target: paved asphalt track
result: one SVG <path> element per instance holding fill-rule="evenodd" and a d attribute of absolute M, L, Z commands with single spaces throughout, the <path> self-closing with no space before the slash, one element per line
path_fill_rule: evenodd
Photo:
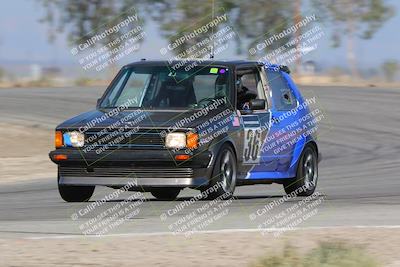
<path fill-rule="evenodd" d="M 317 213 L 300 223 L 297 227 L 364 226 L 400 225 L 400 90 L 376 88 L 309 87 L 302 90 L 307 97 L 316 96 L 318 104 L 324 111 L 326 116 L 321 125 L 320 136 L 320 147 L 323 157 L 320 167 L 318 190 L 320 194 Z M 71 216 L 86 207 L 87 203 L 66 203 L 61 200 L 56 189 L 56 176 L 47 179 L 0 187 L 0 237 L 45 237 L 65 235 L 79 235 L 83 232 L 78 227 L 101 212 L 120 204 L 134 192 L 123 193 L 117 200 L 108 202 L 74 221 Z M 46 128 L 53 128 L 60 122 L 74 115 L 92 108 L 104 89 L 82 88 L 59 88 L 55 89 L 0 89 L 0 102 L 1 122 L 16 122 Z M 260 223 L 301 202 L 303 198 L 291 199 L 252 221 L 249 216 L 265 206 L 282 197 L 283 189 L 278 185 L 257 185 L 237 188 L 235 198 L 223 208 L 229 212 L 201 230 L 240 229 L 256 229 Z M 174 215 L 166 217 L 163 222 L 160 218 L 160 214 L 171 212 L 176 206 L 185 204 L 196 191 L 186 189 L 182 192 L 178 201 L 172 202 L 158 201 L 146 194 L 149 200 L 142 203 L 135 201 L 140 212 L 121 225 L 108 232 L 112 234 L 125 233 L 145 233 L 168 232 L 171 224 L 177 224 L 178 220 L 214 203 L 205 200 L 190 204 Z M 93 200 L 99 199 L 113 190 L 105 188 L 97 188 Z"/>

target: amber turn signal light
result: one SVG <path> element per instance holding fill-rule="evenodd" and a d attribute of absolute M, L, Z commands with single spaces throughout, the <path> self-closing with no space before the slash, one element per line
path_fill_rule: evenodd
<path fill-rule="evenodd" d="M 63 145 L 63 135 L 61 131 L 56 131 L 55 134 L 55 147 L 58 148 L 62 147 Z"/>
<path fill-rule="evenodd" d="M 175 158 L 177 160 L 187 160 L 191 157 L 188 155 L 176 155 Z"/>
<path fill-rule="evenodd" d="M 198 147 L 199 137 L 197 133 L 190 132 L 188 133 L 187 134 L 186 143 L 186 147 L 190 149 L 196 149 Z"/>
<path fill-rule="evenodd" d="M 61 154 L 57 154 L 59 155 L 54 155 L 54 160 L 59 161 L 63 160 L 67 160 L 67 155 Z"/>

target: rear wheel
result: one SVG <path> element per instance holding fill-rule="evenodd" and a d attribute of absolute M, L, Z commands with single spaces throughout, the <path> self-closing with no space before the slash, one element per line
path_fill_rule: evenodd
<path fill-rule="evenodd" d="M 283 185 L 286 193 L 290 194 L 294 193 L 299 196 L 309 196 L 313 194 L 315 190 L 317 184 L 318 176 L 318 164 L 317 153 L 313 146 L 306 146 L 301 155 L 298 165 L 296 178 L 286 181 Z"/>
<path fill-rule="evenodd" d="M 221 198 L 222 199 L 228 199 L 232 197 L 235 189 L 236 184 L 237 172 L 237 164 L 236 157 L 231 147 L 226 144 L 221 150 L 215 163 L 213 170 L 212 176 L 209 184 L 206 188 L 202 189 L 202 192 L 205 197 L 209 199 Z"/>
<path fill-rule="evenodd" d="M 79 186 L 61 185 L 59 182 L 59 176 L 58 179 L 58 190 L 61 197 L 64 201 L 69 202 L 87 202 L 91 197 L 95 189 L 95 186 Z"/>
<path fill-rule="evenodd" d="M 151 194 L 156 198 L 160 200 L 175 200 L 179 194 L 181 190 L 181 188 L 157 188 L 151 190 Z"/>

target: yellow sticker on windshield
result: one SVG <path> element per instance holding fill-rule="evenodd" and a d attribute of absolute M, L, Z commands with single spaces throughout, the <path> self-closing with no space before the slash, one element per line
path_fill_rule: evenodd
<path fill-rule="evenodd" d="M 211 68 L 210 71 L 210 73 L 215 74 L 219 73 L 218 72 L 218 68 Z"/>

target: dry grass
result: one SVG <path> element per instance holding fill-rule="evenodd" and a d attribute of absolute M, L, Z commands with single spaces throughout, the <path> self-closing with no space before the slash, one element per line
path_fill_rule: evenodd
<path fill-rule="evenodd" d="M 295 248 L 290 245 L 286 245 L 283 250 L 281 255 L 266 256 L 250 266 L 255 267 L 377 267 L 379 266 L 373 258 L 371 258 L 363 248 L 358 246 L 351 246 L 342 242 L 321 242 L 318 247 L 313 249 L 305 255 L 301 255 Z"/>

